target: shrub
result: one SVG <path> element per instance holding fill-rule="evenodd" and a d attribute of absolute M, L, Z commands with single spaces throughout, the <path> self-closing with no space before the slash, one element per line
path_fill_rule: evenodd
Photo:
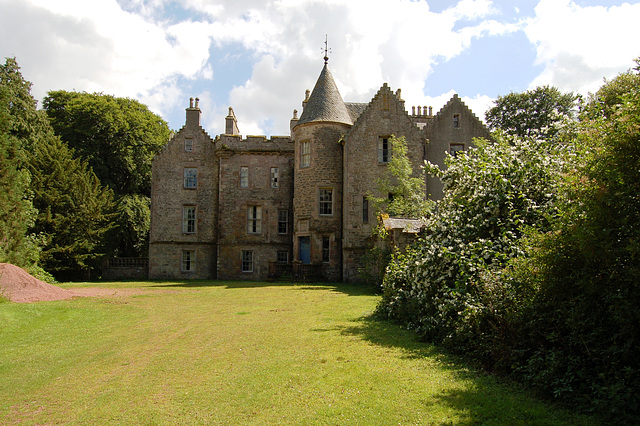
<path fill-rule="evenodd" d="M 492 365 L 494 348 L 491 341 L 503 326 L 504 317 L 514 303 L 515 289 L 503 285 L 499 277 L 508 261 L 522 253 L 521 239 L 528 227 L 547 229 L 555 209 L 556 178 L 563 163 L 562 147 L 551 143 L 501 138 L 495 145 L 476 141 L 477 148 L 447 160 L 447 169 L 443 171 L 429 163 L 428 171 L 439 175 L 444 183 L 445 195 L 438 205 L 437 211 L 428 221 L 426 234 L 410 247 L 406 254 L 396 254 L 389 265 L 383 284 L 383 297 L 378 309 L 378 313 L 402 322 L 415 329 L 425 338 L 467 353 L 471 352 L 488 366 Z"/>

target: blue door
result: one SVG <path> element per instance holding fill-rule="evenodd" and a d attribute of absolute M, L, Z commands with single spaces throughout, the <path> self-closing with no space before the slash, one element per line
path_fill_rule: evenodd
<path fill-rule="evenodd" d="M 304 237 L 299 237 L 299 260 L 304 264 L 310 264 L 310 239 L 309 235 Z"/>

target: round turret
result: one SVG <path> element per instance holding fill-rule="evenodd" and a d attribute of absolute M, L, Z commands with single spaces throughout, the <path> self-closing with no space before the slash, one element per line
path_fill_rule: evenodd
<path fill-rule="evenodd" d="M 340 94 L 326 63 L 310 96 L 305 100 L 304 109 L 298 121 L 293 128 L 293 137 L 295 145 L 294 216 L 294 258 L 306 264 L 319 264 L 326 279 L 341 280 L 342 232 L 342 187 L 343 161 L 341 139 L 353 124 L 347 108 Z"/>

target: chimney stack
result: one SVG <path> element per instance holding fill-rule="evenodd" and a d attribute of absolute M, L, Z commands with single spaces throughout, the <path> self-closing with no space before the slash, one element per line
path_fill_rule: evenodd
<path fill-rule="evenodd" d="M 193 103 L 194 99 L 190 98 L 189 108 L 186 109 L 186 127 L 200 127 L 201 123 L 200 119 L 201 117 L 201 111 L 199 108 L 199 98 L 195 98 L 195 108 Z"/>

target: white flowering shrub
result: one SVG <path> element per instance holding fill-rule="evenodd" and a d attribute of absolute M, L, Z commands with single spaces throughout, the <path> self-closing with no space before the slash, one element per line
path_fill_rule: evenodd
<path fill-rule="evenodd" d="M 466 352 L 473 351 L 480 358 L 489 359 L 487 352 L 492 350 L 489 342 L 483 341 L 484 329 L 497 327 L 513 300 L 513 290 L 504 286 L 499 276 L 508 261 L 523 252 L 521 241 L 528 228 L 547 229 L 555 210 L 557 178 L 563 165 L 562 147 L 556 144 L 500 138 L 495 144 L 476 140 L 477 148 L 447 159 L 447 169 L 443 170 L 432 164 L 426 164 L 427 172 L 440 176 L 444 185 L 444 198 L 438 203 L 436 211 L 429 219 L 426 232 L 409 249 L 406 254 L 397 254 L 390 263 L 383 284 L 383 296 L 377 311 L 387 317 L 397 320 L 418 331 L 423 337 Z"/>

